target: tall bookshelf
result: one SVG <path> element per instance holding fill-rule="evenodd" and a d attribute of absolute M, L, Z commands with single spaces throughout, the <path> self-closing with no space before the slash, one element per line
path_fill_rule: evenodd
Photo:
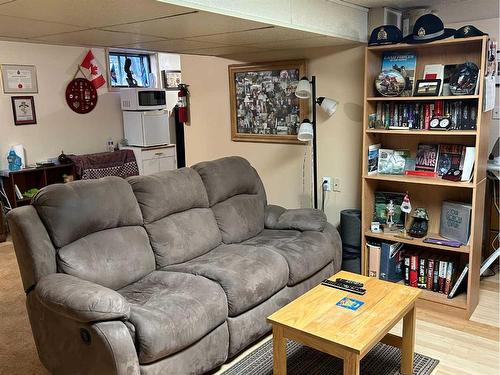
<path fill-rule="evenodd" d="M 450 39 L 415 45 L 403 44 L 366 47 L 365 60 L 363 148 L 362 183 L 362 273 L 368 275 L 368 253 L 366 249 L 366 241 L 404 242 L 417 252 L 427 252 L 440 255 L 452 255 L 460 259 L 460 268 L 469 263 L 469 272 L 466 282 L 467 290 L 451 299 L 440 293 L 424 290 L 419 300 L 419 305 L 465 318 L 469 318 L 478 304 L 482 237 L 486 180 L 486 171 L 488 140 L 489 131 L 487 122 L 482 120 L 483 92 L 483 82 L 487 41 L 487 36 L 462 39 Z M 470 241 L 468 245 L 456 248 L 427 244 L 420 239 L 399 239 L 390 234 L 370 232 L 370 226 L 373 215 L 375 191 L 409 192 L 412 207 L 426 207 L 429 214 L 429 236 L 438 238 L 442 201 L 447 200 L 467 202 L 472 205 L 472 216 Z M 380 73 L 383 51 L 416 51 L 417 59 L 415 80 L 422 78 L 425 64 L 456 64 L 472 61 L 480 68 L 479 95 L 423 97 L 378 97 L 374 85 L 376 76 Z M 400 175 L 367 175 L 368 165 L 368 146 L 381 143 L 383 148 L 409 149 L 414 158 L 419 143 L 453 143 L 476 147 L 476 157 L 472 182 L 456 182 L 435 178 Z M 436 100 L 453 101 L 462 99 L 475 100 L 478 106 L 476 130 L 455 130 L 445 131 L 368 129 L 368 115 L 376 112 L 377 101 L 411 102 L 432 102 Z"/>

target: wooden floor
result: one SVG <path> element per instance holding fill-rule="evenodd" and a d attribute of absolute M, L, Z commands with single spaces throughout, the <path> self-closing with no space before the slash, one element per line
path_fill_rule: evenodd
<path fill-rule="evenodd" d="M 421 309 L 417 309 L 416 352 L 438 359 L 440 363 L 432 375 L 495 375 L 500 374 L 499 336 L 500 337 L 499 280 L 498 272 L 496 276 L 485 278 L 481 282 L 481 288 L 479 305 L 470 320 L 460 320 Z M 8 243 L 0 243 L 0 374 L 47 374 L 38 360 L 24 305 L 25 299 L 12 246 Z M 268 336 L 229 363 L 223 366 L 217 374 L 221 373 L 251 351 L 271 338 Z M 393 333 L 400 333 L 401 325 L 394 327 Z"/>

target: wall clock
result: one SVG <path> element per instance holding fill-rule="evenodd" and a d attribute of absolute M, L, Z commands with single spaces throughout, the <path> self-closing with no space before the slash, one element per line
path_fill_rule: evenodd
<path fill-rule="evenodd" d="M 96 89 L 90 81 L 84 78 L 76 78 L 71 81 L 68 85 L 66 89 L 66 99 L 67 103 L 72 110 L 77 113 L 82 114 L 88 113 L 92 111 L 95 107 L 97 103 L 98 98 Z"/>

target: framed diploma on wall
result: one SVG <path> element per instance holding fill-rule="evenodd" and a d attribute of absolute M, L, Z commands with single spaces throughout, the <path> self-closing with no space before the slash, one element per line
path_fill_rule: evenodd
<path fill-rule="evenodd" d="M 33 65 L 23 65 L 3 64 L 0 65 L 2 76 L 3 88 L 4 94 L 15 93 L 38 93 L 37 79 L 36 72 L 36 67 Z"/>

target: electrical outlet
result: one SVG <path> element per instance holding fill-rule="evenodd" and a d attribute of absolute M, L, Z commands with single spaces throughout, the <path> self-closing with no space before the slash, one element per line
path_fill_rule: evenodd
<path fill-rule="evenodd" d="M 330 191 L 332 190 L 331 181 L 331 177 L 327 176 L 322 178 L 322 186 L 323 186 L 325 191 Z"/>
<path fill-rule="evenodd" d="M 500 118 L 500 106 L 496 106 L 496 108 L 495 106 L 492 112 L 492 119 L 495 120 L 499 120 Z"/>
<path fill-rule="evenodd" d="M 333 183 L 333 191 L 340 192 L 341 190 L 341 179 L 339 177 L 335 177 Z"/>

